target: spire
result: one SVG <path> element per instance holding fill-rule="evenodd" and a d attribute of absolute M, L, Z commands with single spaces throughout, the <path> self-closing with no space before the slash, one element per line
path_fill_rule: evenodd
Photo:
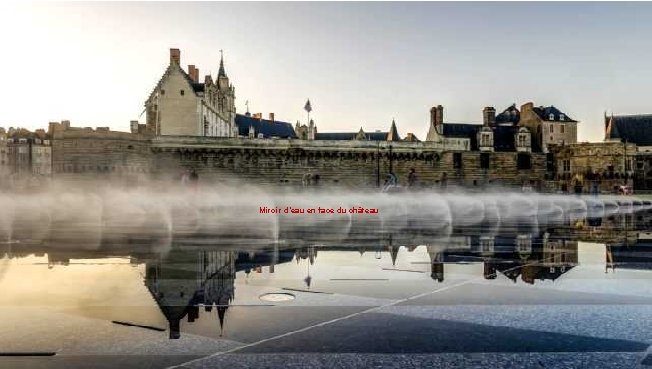
<path fill-rule="evenodd" d="M 229 306 L 219 305 L 217 307 L 218 316 L 220 327 L 220 337 L 222 337 L 224 332 L 224 322 L 225 314 Z"/>
<path fill-rule="evenodd" d="M 387 248 L 389 248 L 389 252 L 391 256 L 392 262 L 392 264 L 395 268 L 400 246 L 399 247 L 395 247 L 391 245 Z"/>
<path fill-rule="evenodd" d="M 391 126 L 386 139 L 388 140 L 386 141 L 399 141 L 401 140 L 396 127 L 395 121 L 393 118 Z"/>
<path fill-rule="evenodd" d="M 221 58 L 220 59 L 220 64 L 218 74 L 218 78 L 221 77 L 227 77 L 225 72 L 223 58 L 223 51 L 224 50 L 220 49 Z"/>

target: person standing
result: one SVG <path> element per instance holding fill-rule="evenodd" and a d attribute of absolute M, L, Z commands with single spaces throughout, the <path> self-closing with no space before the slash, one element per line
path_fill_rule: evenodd
<path fill-rule="evenodd" d="M 198 178 L 199 178 L 197 173 L 194 168 L 190 173 L 189 178 L 189 182 L 194 191 L 195 189 L 196 191 L 198 184 Z"/>
<path fill-rule="evenodd" d="M 413 187 L 416 185 L 417 177 L 416 172 L 414 168 L 411 168 L 409 173 L 407 183 L 408 181 L 408 187 Z"/>

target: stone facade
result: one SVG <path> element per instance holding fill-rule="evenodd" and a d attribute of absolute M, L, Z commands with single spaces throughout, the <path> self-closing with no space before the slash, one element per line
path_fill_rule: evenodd
<path fill-rule="evenodd" d="M 69 122 L 57 123 L 50 123 L 50 130 L 53 136 L 52 145 L 52 173 L 55 178 L 61 180 L 78 180 L 82 179 L 103 180 L 109 179 L 129 183 L 135 183 L 150 176 L 151 164 L 150 139 L 145 135 L 111 131 L 107 128 L 80 128 L 70 127 Z"/>
<path fill-rule="evenodd" d="M 224 68 L 223 60 L 221 60 L 218 74 L 214 82 L 211 75 L 206 75 L 203 83 L 199 83 L 199 70 L 193 65 L 188 65 L 188 73 L 181 68 L 180 49 L 170 49 L 170 64 L 145 103 L 147 133 L 154 135 L 229 137 L 238 137 L 238 132 L 235 122 L 235 90 L 229 81 Z"/>
<path fill-rule="evenodd" d="M 35 184 L 50 177 L 51 173 L 51 151 L 50 138 L 45 131 L 41 129 L 31 132 L 25 129 L 20 129 L 9 128 L 9 130 L 0 129 L 0 176 L 0 185 L 3 187 L 12 187 Z"/>
<path fill-rule="evenodd" d="M 632 185 L 635 174 L 635 166 L 637 149 L 635 144 L 627 144 L 611 141 L 613 142 L 585 143 L 549 146 L 555 158 L 555 177 L 557 190 L 565 192 L 575 191 L 576 186 L 583 192 L 589 192 L 596 190 L 603 192 L 614 192 L 622 185 Z"/>
<path fill-rule="evenodd" d="M 416 185 L 420 187 L 439 187 L 449 185 L 475 186 L 480 187 L 488 185 L 520 186 L 526 181 L 542 187 L 546 169 L 546 156 L 542 154 L 520 153 L 506 153 L 454 152 L 442 151 L 439 145 L 430 142 L 346 141 L 250 140 L 242 139 L 216 140 L 166 137 L 152 142 L 153 158 L 153 172 L 160 178 L 174 179 L 184 168 L 195 169 L 205 181 L 243 181 L 269 185 L 301 185 L 303 176 L 307 173 L 319 173 L 321 186 L 375 187 L 383 183 L 389 173 L 393 173 L 399 178 L 399 184 L 406 184 L 410 169 L 414 168 L 418 177 Z M 525 157 L 519 164 L 519 156 Z"/>
<path fill-rule="evenodd" d="M 519 126 L 527 127 L 533 134 L 533 138 L 540 146 L 543 152 L 548 152 L 549 145 L 555 145 L 572 144 L 577 142 L 577 122 L 558 110 L 554 106 L 544 107 L 534 107 L 533 103 L 529 102 L 521 106 Z"/>
<path fill-rule="evenodd" d="M 0 184 L 10 173 L 9 155 L 7 143 L 7 136 L 6 132 L 4 128 L 0 127 Z"/>

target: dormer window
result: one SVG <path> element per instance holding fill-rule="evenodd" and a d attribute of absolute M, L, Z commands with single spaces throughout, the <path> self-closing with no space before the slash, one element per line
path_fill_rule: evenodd
<path fill-rule="evenodd" d="M 559 119 L 560 121 L 564 121 L 565 119 L 565 118 L 564 114 L 560 114 Z"/>
<path fill-rule="evenodd" d="M 549 120 L 552 120 L 550 121 L 554 120 L 554 114 L 550 113 L 552 114 L 549 114 Z"/>

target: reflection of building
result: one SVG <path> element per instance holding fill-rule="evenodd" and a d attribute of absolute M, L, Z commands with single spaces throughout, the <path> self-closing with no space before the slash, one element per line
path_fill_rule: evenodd
<path fill-rule="evenodd" d="M 648 233 L 640 233 L 636 239 L 632 241 L 626 240 L 623 242 L 606 244 L 606 269 L 613 269 L 611 270 L 621 269 L 652 270 L 652 234 Z"/>
<path fill-rule="evenodd" d="M 221 331 L 224 324 L 224 318 L 230 302 L 234 297 L 235 266 L 236 254 L 230 251 L 203 251 L 196 253 L 171 252 L 165 260 L 161 259 L 147 265 L 145 280 L 145 284 L 156 301 L 169 323 L 170 339 L 178 339 L 180 335 L 180 322 L 186 315 L 189 323 L 199 318 L 199 305 L 203 305 L 206 311 L 210 311 L 216 305 Z"/>
<path fill-rule="evenodd" d="M 276 249 L 269 251 L 248 252 L 226 251 L 204 251 L 192 252 L 180 250 L 173 250 L 163 259 L 146 260 L 146 267 L 145 284 L 169 323 L 170 339 L 179 339 L 181 322 L 185 318 L 191 323 L 200 318 L 200 305 L 207 312 L 211 312 L 215 306 L 217 313 L 221 335 L 225 326 L 225 319 L 228 308 L 235 295 L 234 283 L 237 271 L 244 271 L 248 274 L 252 269 L 257 270 L 265 266 L 269 266 L 272 273 L 274 264 L 291 262 L 295 251 L 280 251 Z"/>

